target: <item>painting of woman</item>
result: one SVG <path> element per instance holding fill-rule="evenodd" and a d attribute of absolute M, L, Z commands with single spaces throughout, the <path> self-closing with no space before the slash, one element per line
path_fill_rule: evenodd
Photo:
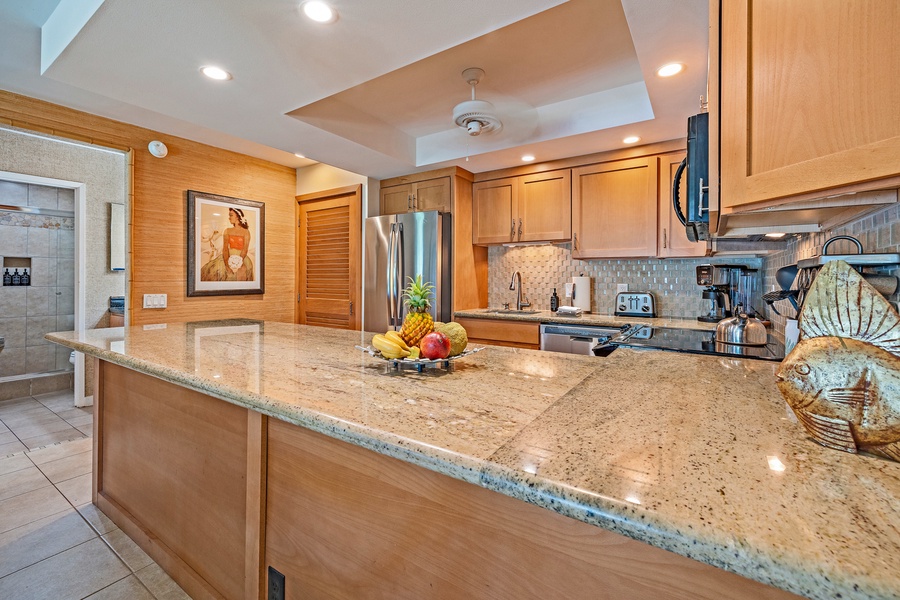
<path fill-rule="evenodd" d="M 201 281 L 253 281 L 254 272 L 251 259 L 247 256 L 250 246 L 251 237 L 248 224 L 242 209 L 231 206 L 228 210 L 228 218 L 231 226 L 222 232 L 222 251 L 220 255 L 203 265 L 200 273 Z"/>

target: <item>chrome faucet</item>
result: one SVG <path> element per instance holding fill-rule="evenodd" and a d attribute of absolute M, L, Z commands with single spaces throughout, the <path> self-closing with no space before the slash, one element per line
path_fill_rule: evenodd
<path fill-rule="evenodd" d="M 524 295 L 522 291 L 522 280 L 519 271 L 515 271 L 512 277 L 512 279 L 508 290 L 516 290 L 516 302 L 517 310 L 521 311 L 523 308 L 532 306 L 530 302 L 528 302 L 527 297 L 523 298 Z"/>

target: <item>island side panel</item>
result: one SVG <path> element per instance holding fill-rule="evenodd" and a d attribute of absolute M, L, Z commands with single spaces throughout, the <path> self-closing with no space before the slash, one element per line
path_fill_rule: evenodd
<path fill-rule="evenodd" d="M 254 544 L 247 541 L 248 467 L 260 461 L 248 451 L 248 430 L 251 420 L 246 409 L 105 361 L 99 361 L 100 394 L 95 397 L 95 410 L 98 420 L 98 473 L 94 475 L 96 504 L 167 571 L 193 598 L 222 598 L 238 600 L 245 597 L 248 552 Z M 253 442 L 258 445 L 261 438 L 256 434 Z M 258 481 L 258 471 L 249 478 Z"/>
<path fill-rule="evenodd" d="M 799 597 L 520 501 L 272 418 L 268 432 L 266 563 L 285 575 L 286 600 L 342 599 L 429 600 L 466 598 L 515 600 L 557 598 L 588 599 L 681 600 L 795 600 Z"/>

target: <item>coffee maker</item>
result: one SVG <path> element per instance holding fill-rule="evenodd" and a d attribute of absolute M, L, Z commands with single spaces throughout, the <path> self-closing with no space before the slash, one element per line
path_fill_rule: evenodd
<path fill-rule="evenodd" d="M 715 323 L 734 315 L 734 301 L 741 283 L 742 276 L 747 269 L 744 265 L 716 265 L 706 264 L 696 266 L 697 285 L 706 286 L 702 293 L 702 298 L 709 303 L 707 311 L 703 314 L 697 317 L 697 321 Z"/>

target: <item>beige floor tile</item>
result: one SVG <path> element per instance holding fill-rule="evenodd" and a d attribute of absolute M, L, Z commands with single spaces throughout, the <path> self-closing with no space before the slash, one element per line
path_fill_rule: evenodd
<path fill-rule="evenodd" d="M 30 397 L 20 398 L 0 401 L 0 419 L 24 410 L 43 407 L 39 402 Z"/>
<path fill-rule="evenodd" d="M 108 517 L 93 504 L 89 503 L 77 507 L 78 511 L 81 515 L 100 536 L 104 535 L 119 528 Z"/>
<path fill-rule="evenodd" d="M 83 439 L 85 436 L 81 431 L 71 427 L 67 430 L 45 435 L 22 439 L 22 443 L 29 449 L 34 449 L 43 447 L 49 445 L 67 441 Z"/>
<path fill-rule="evenodd" d="M 38 423 L 56 416 L 52 411 L 40 404 L 35 402 L 33 405 L 22 405 L 11 408 L 5 411 L 0 408 L 0 418 L 7 427 L 14 428 L 15 425 L 27 424 L 31 422 Z"/>
<path fill-rule="evenodd" d="M 190 597 L 182 590 L 178 584 L 167 575 L 156 563 L 137 571 L 136 575 L 157 600 L 190 600 Z"/>
<path fill-rule="evenodd" d="M 93 424 L 89 425 L 88 425 L 76 427 L 81 433 L 88 437 L 93 437 Z"/>
<path fill-rule="evenodd" d="M 18 438 L 10 431 L 7 429 L 0 433 L 0 445 L 13 442 L 18 441 Z"/>
<path fill-rule="evenodd" d="M 36 600 L 48 600 L 81 599 L 106 587 L 128 575 L 128 569 L 108 547 L 99 539 L 92 539 L 0 579 L 0 598 L 26 598 Z"/>
<path fill-rule="evenodd" d="M 64 420 L 54 415 L 53 420 L 48 419 L 43 422 L 24 425 L 7 424 L 20 440 L 60 432 L 73 427 Z"/>
<path fill-rule="evenodd" d="M 33 466 L 31 461 L 25 453 L 22 453 L 7 457 L 0 458 L 0 475 L 5 475 L 12 472 Z"/>
<path fill-rule="evenodd" d="M 92 501 L 92 474 L 88 474 L 79 476 L 56 484 L 57 488 L 73 506 L 79 506 Z"/>
<path fill-rule="evenodd" d="M 5 444 L 0 444 L 0 457 L 1 457 L 24 451 L 27 449 L 25 445 L 18 441 L 14 442 L 10 442 Z"/>
<path fill-rule="evenodd" d="M 102 537 L 133 572 L 153 564 L 153 560 L 129 537 L 120 528 L 102 536 Z"/>
<path fill-rule="evenodd" d="M 61 459 L 70 456 L 92 450 L 93 445 L 92 440 L 85 438 L 80 438 L 74 441 L 70 441 L 28 452 L 27 455 L 33 463 L 39 466 L 44 463 Z"/>
<path fill-rule="evenodd" d="M 8 427 L 0 421 L 0 433 L 7 433 L 10 431 Z"/>
<path fill-rule="evenodd" d="M 91 539 L 97 537 L 96 532 L 87 525 L 79 513 L 72 509 L 33 522 L 18 528 L 0 534 L 0 578 L 38 562 Z"/>
<path fill-rule="evenodd" d="M 55 412 L 61 411 L 74 408 L 74 394 L 72 390 L 62 390 L 64 391 L 54 392 L 33 396 L 33 399 Z"/>
<path fill-rule="evenodd" d="M 70 406 L 64 410 L 54 411 L 59 417 L 68 421 L 73 418 L 89 416 L 93 416 L 93 412 L 91 407 L 79 408 Z"/>
<path fill-rule="evenodd" d="M 74 427 L 88 427 L 92 426 L 93 422 L 93 415 L 86 415 L 84 416 L 68 418 L 65 421 Z"/>
<path fill-rule="evenodd" d="M 144 586 L 136 576 L 131 575 L 87 597 L 85 600 L 154 600 L 153 596 Z"/>
<path fill-rule="evenodd" d="M 0 500 L 2 500 L 45 487 L 51 484 L 47 477 L 36 467 L 17 470 L 4 475 L 0 475 Z"/>
<path fill-rule="evenodd" d="M 32 522 L 67 510 L 71 507 L 64 496 L 54 487 L 45 487 L 0 501 L 0 533 L 25 525 Z"/>
<path fill-rule="evenodd" d="M 57 483 L 86 474 L 90 474 L 92 470 L 92 453 L 89 449 L 88 451 L 72 455 L 52 461 L 41 464 L 39 468 L 52 483 Z"/>

